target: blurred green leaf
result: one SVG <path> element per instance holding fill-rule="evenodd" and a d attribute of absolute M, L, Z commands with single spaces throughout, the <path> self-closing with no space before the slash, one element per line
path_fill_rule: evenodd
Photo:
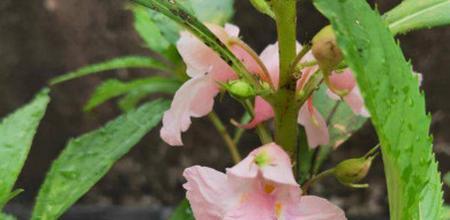
<path fill-rule="evenodd" d="M 195 220 L 194 216 L 189 204 L 188 200 L 184 199 L 183 201 L 179 203 L 179 204 L 170 217 L 169 220 Z"/>
<path fill-rule="evenodd" d="M 82 77 L 88 75 L 106 71 L 118 69 L 137 68 L 149 68 L 156 69 L 164 71 L 170 71 L 166 66 L 166 65 L 150 57 L 138 56 L 126 56 L 122 57 L 116 58 L 103 62 L 86 66 L 72 72 L 67 73 L 54 78 L 50 80 L 50 84 L 52 85 L 64 82 L 70 80 Z"/>
<path fill-rule="evenodd" d="M 0 214 L 0 220 L 16 220 L 16 218 L 14 216 L 1 213 Z"/>
<path fill-rule="evenodd" d="M 342 144 L 347 140 L 364 125 L 368 118 L 363 117 L 354 114 L 350 107 L 345 102 L 333 100 L 327 95 L 327 85 L 322 84 L 319 90 L 313 94 L 314 105 L 327 121 L 330 138 L 330 142 L 328 145 L 320 146 L 319 152 L 317 153 L 313 169 L 313 173 L 316 174 L 320 171 L 320 167 L 331 152 Z"/>
<path fill-rule="evenodd" d="M 232 17 L 234 13 L 233 5 L 235 0 L 222 0 L 218 1 L 204 0 L 186 0 L 192 9 L 193 13 L 199 20 L 203 22 L 214 23 L 222 25 L 229 21 Z"/>
<path fill-rule="evenodd" d="M 90 111 L 94 108 L 103 103 L 113 98 L 123 95 L 127 93 L 132 93 L 138 91 L 140 92 L 145 91 L 145 96 L 154 93 L 163 93 L 174 94 L 181 84 L 176 80 L 157 76 L 141 79 L 133 80 L 129 82 L 124 82 L 119 80 L 113 79 L 105 81 L 100 85 L 96 89 L 93 94 L 84 107 L 84 111 Z"/>
<path fill-rule="evenodd" d="M 19 109 L 2 120 L 0 124 L 0 211 L 9 200 L 22 190 L 18 190 L 11 192 L 27 157 L 35 134 L 39 124 L 45 112 L 50 99 L 48 95 L 49 89 L 44 89 L 36 95 L 33 101 Z"/>
<path fill-rule="evenodd" d="M 367 108 L 371 115 L 371 119 L 380 140 L 387 183 L 391 220 L 418 219 L 439 219 L 442 211 L 443 196 L 440 176 L 435 158 L 432 149 L 432 139 L 429 134 L 429 130 L 431 118 L 426 114 L 425 99 L 419 88 L 418 78 L 413 73 L 411 65 L 406 61 L 392 34 L 379 14 L 370 8 L 369 4 L 364 0 L 315 0 L 314 4 L 330 21 L 336 33 L 338 44 L 344 55 L 347 63 L 355 74 Z"/>
<path fill-rule="evenodd" d="M 385 21 L 389 23 L 389 27 L 394 34 L 407 32 L 413 30 L 425 28 L 431 28 L 437 26 L 441 26 L 450 24 L 450 0 L 405 0 L 396 7 L 386 13 L 384 16 Z"/>
<path fill-rule="evenodd" d="M 450 207 L 447 203 L 443 208 L 441 220 L 450 220 Z"/>
<path fill-rule="evenodd" d="M 270 6 L 267 0 L 250 0 L 251 4 L 259 11 L 273 18 L 275 18 L 275 15 Z"/>
<path fill-rule="evenodd" d="M 168 101 L 159 100 L 148 103 L 133 111 L 121 116 L 105 125 L 104 127 L 83 135 L 75 139 L 70 140 L 67 146 L 53 163 L 39 192 L 32 216 L 32 220 L 53 220 L 57 219 L 98 181 L 104 176 L 114 163 L 129 151 L 147 133 L 160 122 L 163 113 L 168 107 Z"/>

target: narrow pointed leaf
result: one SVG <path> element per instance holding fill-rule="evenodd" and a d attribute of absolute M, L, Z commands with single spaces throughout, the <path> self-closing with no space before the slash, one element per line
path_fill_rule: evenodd
<path fill-rule="evenodd" d="M 371 115 L 371 119 L 380 140 L 387 183 L 391 220 L 416 219 L 424 220 L 440 218 L 443 200 L 440 176 L 432 149 L 432 139 L 429 135 L 430 118 L 426 113 L 424 97 L 419 88 L 418 78 L 413 73 L 412 68 L 405 58 L 387 26 L 379 14 L 371 8 L 365 0 L 314 0 L 315 5 L 331 22 L 336 32 L 338 43 L 345 57 L 347 63 L 355 74 L 367 107 Z"/>
<path fill-rule="evenodd" d="M 0 211 L 6 202 L 16 195 L 12 190 L 27 157 L 36 131 L 41 120 L 45 113 L 48 103 L 50 99 L 48 95 L 48 89 L 44 89 L 38 94 L 36 96 L 33 101 L 3 119 L 0 124 Z"/>
<path fill-rule="evenodd" d="M 147 68 L 156 69 L 164 71 L 169 71 L 166 65 L 150 57 L 136 56 L 128 56 L 116 58 L 103 62 L 86 66 L 74 71 L 51 79 L 50 84 L 52 85 L 60 83 L 89 75 L 112 70 L 119 69 L 142 68 Z"/>
<path fill-rule="evenodd" d="M 158 124 L 161 119 L 163 112 L 168 108 L 169 102 L 158 100 L 146 104 L 136 110 L 121 116 L 99 129 L 83 135 L 75 139 L 69 141 L 67 146 L 53 163 L 39 192 L 32 216 L 32 220 L 53 220 L 57 219 L 107 173 L 114 163 L 130 150 L 142 137 Z"/>
<path fill-rule="evenodd" d="M 93 94 L 84 107 L 84 111 L 90 111 L 94 108 L 113 98 L 135 91 L 140 91 L 145 90 L 147 95 L 154 93 L 163 93 L 174 94 L 179 87 L 180 86 L 180 82 L 174 79 L 171 79 L 157 76 L 141 79 L 133 80 L 129 82 L 124 82 L 119 80 L 113 79 L 105 81 L 100 85 L 96 89 Z"/>
<path fill-rule="evenodd" d="M 407 32 L 413 30 L 425 28 L 431 28 L 437 26 L 450 25 L 450 0 L 405 0 L 396 7 L 385 14 L 384 17 L 385 21 L 389 23 L 389 27 L 394 34 Z"/>

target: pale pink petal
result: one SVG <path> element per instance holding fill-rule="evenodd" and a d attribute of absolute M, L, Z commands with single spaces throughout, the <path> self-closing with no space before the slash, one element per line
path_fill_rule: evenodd
<path fill-rule="evenodd" d="M 276 43 L 267 46 L 260 55 L 260 58 L 265 65 L 268 71 L 275 88 L 278 88 L 279 80 L 279 60 L 278 43 Z"/>
<path fill-rule="evenodd" d="M 321 115 L 314 106 L 310 103 L 305 103 L 300 110 L 298 118 L 298 123 L 304 126 L 306 133 L 309 147 L 314 148 L 320 145 L 325 145 L 329 143 L 329 134 L 327 126 L 325 121 Z"/>
<path fill-rule="evenodd" d="M 272 220 L 276 219 L 274 210 L 275 204 L 274 198 L 261 190 L 255 190 L 243 194 L 241 200 L 240 204 L 237 208 L 232 209 L 228 212 L 223 220 Z"/>
<path fill-rule="evenodd" d="M 205 167 L 195 166 L 186 169 L 182 175 L 188 180 L 183 186 L 187 191 L 187 195 L 186 196 L 192 208 L 194 215 L 197 220 L 222 220 L 226 212 L 227 208 L 229 208 L 230 204 L 237 202 L 237 197 L 234 197 L 230 187 L 228 183 L 226 175 L 213 169 Z"/>
<path fill-rule="evenodd" d="M 286 220 L 346 220 L 345 213 L 338 207 L 326 200 L 322 198 L 314 196 L 302 196 L 299 203 L 294 205 L 295 204 L 290 204 L 283 214 Z"/>
<path fill-rule="evenodd" d="M 172 102 L 171 107 L 168 111 L 166 111 L 163 117 L 163 126 L 160 132 L 161 138 L 170 145 L 175 146 L 182 145 L 181 133 L 187 130 L 191 123 L 191 117 L 201 117 L 211 112 L 214 102 L 214 98 L 219 91 L 216 83 L 210 76 L 204 76 L 193 78 L 184 83 L 176 93 Z"/>
<path fill-rule="evenodd" d="M 365 106 L 363 97 L 362 96 L 358 87 L 356 86 L 351 92 L 346 95 L 343 99 L 356 115 L 360 115 L 364 117 L 370 117 L 370 115 L 367 110 Z"/>
<path fill-rule="evenodd" d="M 226 23 L 224 28 L 225 32 L 229 35 L 227 36 L 234 37 L 238 37 L 240 32 L 240 30 L 238 26 L 228 23 Z"/>
<path fill-rule="evenodd" d="M 255 114 L 253 119 L 247 124 L 242 127 L 249 129 L 254 127 L 260 123 L 270 119 L 274 117 L 274 113 L 271 105 L 261 97 L 260 98 L 259 96 L 255 98 L 255 103 L 254 112 Z"/>
<path fill-rule="evenodd" d="M 284 184 L 299 187 L 294 177 L 292 170 L 292 165 L 288 154 L 280 147 L 274 143 L 270 143 L 258 148 L 253 151 L 242 161 L 233 167 L 227 170 L 227 174 L 242 178 L 255 179 L 260 173 L 264 180 L 272 182 L 278 184 Z M 256 164 L 256 158 L 259 156 L 263 156 L 267 160 L 267 164 L 261 165 Z"/>
<path fill-rule="evenodd" d="M 246 68 L 250 73 L 257 74 L 261 76 L 262 72 L 263 72 L 260 66 L 259 65 L 251 55 L 248 55 L 250 54 L 239 46 L 235 45 L 230 48 L 233 53 L 236 57 L 240 59 L 240 61 L 244 64 Z"/>
<path fill-rule="evenodd" d="M 335 89 L 343 91 L 347 91 L 350 92 L 356 85 L 356 81 L 350 69 L 345 69 L 342 73 L 333 72 L 329 78 L 330 79 L 330 83 L 334 86 Z"/>

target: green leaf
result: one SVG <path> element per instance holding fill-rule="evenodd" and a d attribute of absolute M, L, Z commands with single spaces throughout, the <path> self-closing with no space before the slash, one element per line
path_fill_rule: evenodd
<path fill-rule="evenodd" d="M 184 200 L 180 202 L 180 203 L 174 211 L 170 217 L 169 220 L 195 220 L 192 210 L 191 210 L 189 202 L 185 199 Z"/>
<path fill-rule="evenodd" d="M 234 13 L 233 4 L 235 0 L 222 0 L 218 1 L 204 0 L 187 0 L 189 2 L 184 5 L 189 4 L 192 9 L 193 13 L 200 21 L 204 22 L 215 23 L 220 25 L 224 24 L 231 19 Z"/>
<path fill-rule="evenodd" d="M 231 51 L 199 20 L 189 12 L 181 4 L 176 1 L 156 0 L 133 0 L 133 2 L 146 7 L 157 11 L 162 14 L 163 14 L 179 24 L 185 28 L 197 37 L 212 49 L 219 54 L 221 58 L 231 66 L 235 71 L 238 74 L 243 78 L 251 82 L 256 86 L 259 85 L 248 71 L 241 61 Z"/>
<path fill-rule="evenodd" d="M 443 211 L 441 216 L 443 216 L 439 219 L 444 220 L 450 220 L 450 207 L 447 203 L 443 208 Z"/>
<path fill-rule="evenodd" d="M 314 104 L 320 113 L 326 118 L 328 126 L 330 138 L 330 142 L 328 145 L 320 146 L 319 152 L 317 154 L 313 170 L 313 173 L 316 174 L 320 171 L 320 167 L 327 158 L 331 152 L 342 144 L 364 125 L 368 118 L 355 115 L 349 106 L 341 101 L 332 100 L 327 93 L 327 85 L 322 85 L 319 90 L 313 96 Z"/>
<path fill-rule="evenodd" d="M 85 111 L 90 111 L 94 108 L 103 103 L 113 98 L 135 91 L 145 91 L 147 95 L 154 93 L 165 93 L 172 94 L 176 92 L 180 85 L 179 81 L 172 79 L 161 77 L 156 76 L 147 78 L 134 80 L 129 82 L 123 82 L 119 80 L 113 79 L 105 81 L 99 86 L 96 89 L 84 108 Z"/>
<path fill-rule="evenodd" d="M 44 89 L 37 94 L 33 101 L 3 119 L 0 124 L 0 205 L 0 211 L 7 201 L 15 196 L 17 191 L 11 192 L 27 157 L 35 134 L 39 124 L 45 112 L 50 99 L 48 95 L 49 89 Z"/>
<path fill-rule="evenodd" d="M 256 9 L 262 13 L 267 15 L 273 18 L 275 18 L 275 15 L 270 6 L 267 0 L 250 0 L 251 3 Z"/>
<path fill-rule="evenodd" d="M 405 58 L 387 26 L 378 13 L 372 10 L 365 0 L 314 0 L 315 5 L 331 22 L 336 32 L 338 43 L 345 57 L 346 61 L 355 74 L 367 107 L 371 115 L 371 119 L 380 140 L 387 182 L 391 220 L 408 219 L 439 219 L 442 208 L 442 193 L 440 176 L 432 149 L 432 139 L 429 135 L 430 117 L 426 115 L 424 95 L 420 92 L 417 77 L 413 75 L 412 68 Z"/>
<path fill-rule="evenodd" d="M 396 7 L 385 14 L 384 17 L 385 21 L 389 23 L 389 27 L 394 34 L 407 32 L 413 30 L 425 28 L 429 28 L 437 26 L 441 26 L 450 24 L 450 0 L 405 0 Z"/>
<path fill-rule="evenodd" d="M 14 216 L 1 213 L 0 214 L 0 220 L 16 220 L 16 218 Z"/>
<path fill-rule="evenodd" d="M 39 192 L 32 216 L 32 220 L 54 220 L 58 218 L 83 195 L 98 181 L 103 177 L 116 161 L 124 155 L 147 133 L 158 124 L 161 119 L 163 113 L 168 107 L 168 101 L 157 100 L 146 104 L 136 110 L 121 116 L 105 125 L 104 127 L 69 141 L 67 146 L 53 163 Z"/>
<path fill-rule="evenodd" d="M 118 69 L 135 68 L 151 68 L 160 70 L 165 71 L 169 71 L 166 65 L 154 59 L 149 57 L 137 56 L 128 56 L 116 58 L 103 62 L 86 66 L 74 71 L 54 78 L 50 80 L 50 84 L 52 85 L 64 82 L 70 80 L 82 77 L 88 75 L 106 71 Z"/>

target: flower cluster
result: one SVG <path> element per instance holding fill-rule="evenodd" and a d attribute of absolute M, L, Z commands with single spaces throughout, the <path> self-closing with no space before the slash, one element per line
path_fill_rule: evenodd
<path fill-rule="evenodd" d="M 190 78 L 177 92 L 174 98 L 170 109 L 164 114 L 163 125 L 160 133 L 163 140 L 169 144 L 174 146 L 183 145 L 181 133 L 187 130 L 191 123 L 191 117 L 203 117 L 212 111 L 215 96 L 220 92 L 221 84 L 237 79 L 237 75 L 229 65 L 224 61 L 210 48 L 190 33 L 183 31 L 177 44 L 177 48 L 187 66 L 187 73 Z M 239 38 L 239 28 L 227 23 L 224 28 L 208 23 L 208 27 L 244 64 L 248 71 L 259 76 L 276 90 L 279 82 L 279 65 L 278 44 L 269 45 L 259 56 L 264 66 L 258 65 L 257 61 L 245 50 L 237 45 L 246 45 Z M 299 109 L 298 123 L 305 127 L 309 146 L 313 148 L 330 142 L 327 125 L 324 119 L 313 105 L 312 97 Z M 335 71 L 329 78 L 334 90 L 346 91 L 345 96 L 341 97 L 335 94 L 330 89 L 329 94 L 331 98 L 336 99 L 342 98 L 351 108 L 355 114 L 365 116 L 369 115 L 365 108 L 364 103 L 354 77 L 350 70 L 346 69 L 340 72 Z M 258 95 L 255 99 L 254 119 L 243 127 L 252 128 L 258 124 L 275 117 L 271 104 Z M 312 75 L 319 69 L 318 64 L 302 69 L 302 73 L 297 82 L 297 90 L 302 90 Z M 303 57 L 302 62 L 309 62 L 314 61 L 313 55 L 309 53 Z M 297 51 L 303 49 L 301 45 L 297 44 Z"/>
<path fill-rule="evenodd" d="M 196 220 L 321 220 L 346 220 L 344 212 L 336 206 L 324 199 L 314 196 L 303 196 L 300 187 L 295 181 L 289 157 L 277 144 L 271 143 L 254 150 L 243 160 L 238 164 L 227 170 L 225 174 L 206 167 L 196 166 L 185 169 L 184 176 L 188 181 L 183 187 L 187 190 L 187 198 L 191 205 Z"/>

